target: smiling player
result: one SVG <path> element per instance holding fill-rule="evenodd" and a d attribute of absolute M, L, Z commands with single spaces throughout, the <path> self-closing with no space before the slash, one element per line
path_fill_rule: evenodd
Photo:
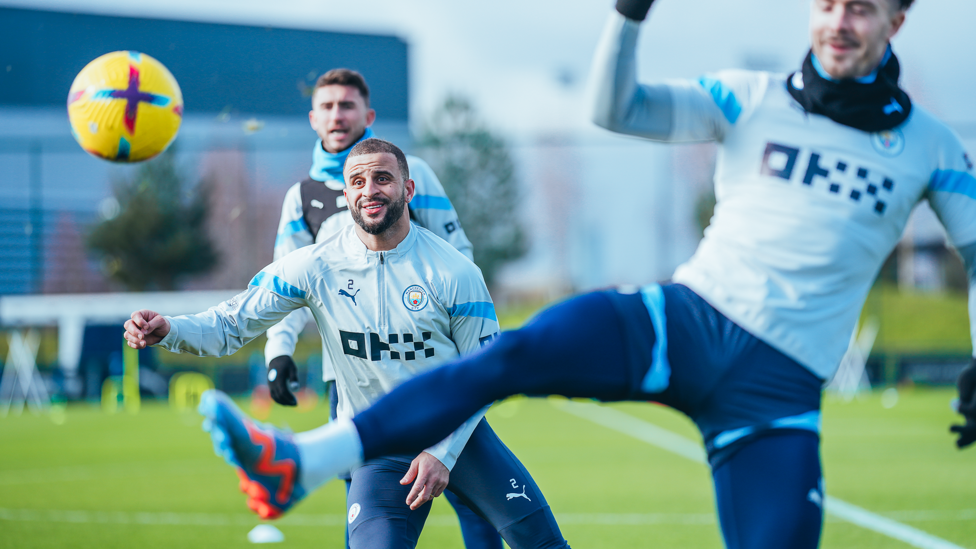
<path fill-rule="evenodd" d="M 245 292 L 205 313 L 169 318 L 147 310 L 134 312 L 125 325 L 129 345 L 138 348 L 156 344 L 171 351 L 210 356 L 229 355 L 295 309 L 309 307 L 336 368 L 339 398 L 338 420 L 318 429 L 294 435 L 249 421 L 223 393 L 207 392 L 200 403 L 217 452 L 238 468 L 251 508 L 263 518 L 275 518 L 341 471 L 352 470 L 348 499 L 349 545 L 353 548 L 414 548 L 430 509 L 429 500 L 448 489 L 491 524 L 513 549 L 568 547 L 539 488 L 517 458 L 500 441 L 477 410 L 463 426 L 422 451 L 356 462 L 334 470 L 335 443 L 323 435 L 335 431 L 356 432 L 349 419 L 399 384 L 450 359 L 477 351 L 496 336 L 499 323 L 479 269 L 445 241 L 409 221 L 407 210 L 415 194 L 405 155 L 392 144 L 371 138 L 354 145 L 345 164 L 346 196 L 356 222 L 321 243 L 303 248 L 270 265 L 256 275 Z M 524 492 L 520 498 L 506 498 L 513 488 Z M 357 296 L 355 303 L 340 290 L 352 290 Z"/>
<path fill-rule="evenodd" d="M 356 144 L 373 136 L 372 126 L 376 118 L 376 111 L 370 107 L 370 90 L 363 76 L 355 71 L 338 67 L 318 77 L 313 91 L 308 123 L 319 137 L 313 149 L 313 161 L 308 178 L 292 186 L 284 197 L 273 257 L 278 260 L 295 250 L 324 240 L 353 222 L 344 192 L 342 168 L 351 148 Z M 415 195 L 410 208 L 410 219 L 444 239 L 471 260 L 472 248 L 459 221 L 457 214 L 434 172 L 422 159 L 407 155 L 406 159 L 415 185 Z M 281 405 L 294 406 L 298 403 L 291 389 L 298 386 L 298 369 L 292 357 L 300 334 L 311 318 L 307 308 L 294 312 L 268 331 L 265 353 L 268 369 L 268 383 L 272 398 Z M 492 527 L 472 512 L 449 491 L 446 496 L 457 513 L 467 549 L 501 549 L 501 541 Z M 330 406 L 330 418 L 335 419 L 339 399 L 335 371 L 327 348 L 323 347 L 322 373 Z M 346 293 L 350 298 L 355 302 L 354 294 Z"/>

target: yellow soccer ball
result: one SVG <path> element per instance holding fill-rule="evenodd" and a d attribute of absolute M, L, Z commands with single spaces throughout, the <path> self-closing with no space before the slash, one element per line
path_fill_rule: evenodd
<path fill-rule="evenodd" d="M 68 112 L 73 136 L 85 151 L 97 157 L 116 162 L 137 162 L 149 159 L 163 152 L 176 137 L 183 116 L 183 99 L 177 81 L 165 66 L 155 59 L 145 54 L 132 51 L 119 51 L 102 55 L 85 66 L 73 81 L 67 100 Z"/>

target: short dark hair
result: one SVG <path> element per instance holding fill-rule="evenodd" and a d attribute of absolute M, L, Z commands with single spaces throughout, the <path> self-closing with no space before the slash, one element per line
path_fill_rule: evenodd
<path fill-rule="evenodd" d="M 901 11 L 908 10 L 911 6 L 913 4 L 914 0 L 897 0 L 899 5 L 898 4 L 898 9 Z"/>
<path fill-rule="evenodd" d="M 370 138 L 359 142 L 352 148 L 347 156 L 346 163 L 352 157 L 371 154 L 385 153 L 394 154 L 402 177 L 405 182 L 409 177 L 409 169 L 405 154 L 396 146 L 390 142 L 376 138 Z"/>
<path fill-rule="evenodd" d="M 313 92 L 324 86 L 333 85 L 349 86 L 354 87 L 359 91 L 367 107 L 369 106 L 369 89 L 363 76 L 354 70 L 342 68 L 333 69 L 320 76 L 316 82 Z"/>

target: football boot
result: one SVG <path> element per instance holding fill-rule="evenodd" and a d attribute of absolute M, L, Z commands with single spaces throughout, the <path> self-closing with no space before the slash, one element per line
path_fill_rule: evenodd
<path fill-rule="evenodd" d="M 248 506 L 263 519 L 278 518 L 306 495 L 299 482 L 300 456 L 292 434 L 269 425 L 265 425 L 252 420 L 241 411 L 226 394 L 215 390 L 208 390 L 201 396 L 199 411 L 204 417 L 203 429 L 210 433 L 215 453 L 237 469 L 241 489 L 248 497 Z"/>

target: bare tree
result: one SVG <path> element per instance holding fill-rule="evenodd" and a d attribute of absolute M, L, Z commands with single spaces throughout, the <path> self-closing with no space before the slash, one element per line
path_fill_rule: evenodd
<path fill-rule="evenodd" d="M 438 176 L 457 211 L 462 225 L 474 248 L 474 260 L 482 270 L 487 283 L 491 285 L 498 270 L 504 263 L 522 256 L 526 250 L 524 232 L 517 215 L 518 188 L 513 160 L 504 141 L 489 131 L 480 120 L 471 104 L 464 98 L 452 96 L 447 98 L 425 125 L 419 140 L 423 155 Z"/>

